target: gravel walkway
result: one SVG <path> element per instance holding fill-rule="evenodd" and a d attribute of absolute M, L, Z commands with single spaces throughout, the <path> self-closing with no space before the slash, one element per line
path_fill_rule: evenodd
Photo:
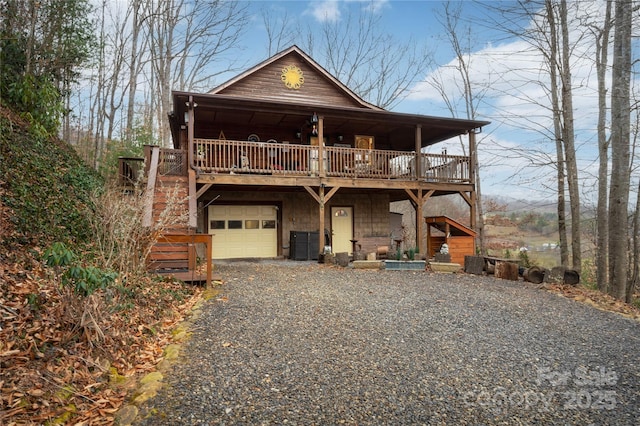
<path fill-rule="evenodd" d="M 420 272 L 355 270 L 303 262 L 284 261 L 277 263 L 231 263 L 217 267 L 226 282 L 222 295 L 229 300 L 209 300 L 196 324 L 194 334 L 184 348 L 182 358 L 167 375 L 164 388 L 141 408 L 138 425 L 281 424 L 308 425 L 385 425 L 392 424 L 459 425 L 531 424 L 548 425 L 640 425 L 640 323 L 604 312 L 541 290 L 529 284 L 463 274 L 451 275 Z"/>

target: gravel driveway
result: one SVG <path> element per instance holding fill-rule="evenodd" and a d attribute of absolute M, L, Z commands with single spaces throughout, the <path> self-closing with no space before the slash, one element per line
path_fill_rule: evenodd
<path fill-rule="evenodd" d="M 640 425 L 640 323 L 544 291 L 531 284 L 463 274 L 450 275 L 423 272 L 358 270 L 302 262 L 284 261 L 260 263 L 239 262 L 217 266 L 225 281 L 220 298 L 209 300 L 195 325 L 193 337 L 185 344 L 180 361 L 169 371 L 159 394 L 141 407 L 138 425 L 281 424 L 308 425 L 383 425 L 418 424 L 433 425 L 556 424 L 569 425 Z"/>

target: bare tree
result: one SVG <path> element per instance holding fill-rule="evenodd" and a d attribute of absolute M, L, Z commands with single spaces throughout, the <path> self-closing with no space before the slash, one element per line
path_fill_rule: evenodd
<path fill-rule="evenodd" d="M 371 11 L 362 11 L 357 17 L 349 13 L 344 21 L 326 21 L 321 25 L 319 43 L 311 27 L 303 49 L 313 56 L 333 75 L 362 98 L 382 108 L 391 109 L 403 99 L 427 66 L 432 60 L 432 55 L 422 44 L 412 39 L 402 43 L 389 34 L 379 31 L 381 16 Z"/>
<path fill-rule="evenodd" d="M 473 41 L 474 37 L 469 26 L 462 31 L 459 27 L 461 20 L 462 5 L 458 2 L 454 7 L 451 2 L 445 2 L 443 10 L 438 19 L 445 32 L 447 40 L 455 55 L 453 68 L 460 80 L 455 97 L 464 99 L 464 118 L 474 120 L 478 118 L 478 107 L 483 98 L 484 94 L 489 83 L 476 84 L 472 81 L 471 62 Z M 481 141 L 477 141 L 476 150 L 468 154 L 472 157 L 476 168 L 475 173 L 477 225 L 479 248 L 482 253 L 486 253 L 485 240 L 483 199 L 481 187 L 480 170 L 477 152 Z M 433 74 L 428 82 L 441 96 L 453 116 L 458 116 L 458 109 L 456 103 L 449 95 L 450 88 L 442 81 L 439 74 Z M 466 152 L 466 145 L 461 141 L 462 150 Z"/>
<path fill-rule="evenodd" d="M 553 162 L 556 169 L 556 186 L 561 261 L 562 265 L 569 265 L 570 260 L 575 269 L 581 269 L 581 225 L 579 178 L 575 142 L 574 118 L 572 69 L 580 62 L 593 61 L 589 55 L 590 49 L 584 47 L 586 32 L 581 28 L 574 28 L 570 25 L 581 12 L 574 3 L 575 8 L 569 11 L 566 0 L 523 1 L 510 8 L 505 8 L 503 4 L 492 9 L 499 12 L 503 20 L 516 21 L 520 19 L 526 19 L 529 25 L 525 28 L 505 28 L 508 34 L 528 43 L 532 50 L 531 54 L 536 55 L 543 59 L 544 68 L 539 70 L 543 78 L 536 82 L 528 81 L 503 82 L 514 90 L 505 93 L 518 97 L 524 102 L 547 110 L 552 122 L 552 132 L 548 131 L 546 120 L 540 120 L 536 117 L 516 117 L 516 121 L 527 123 L 531 126 L 529 130 L 536 129 L 555 145 L 556 157 Z M 547 95 L 546 99 L 532 97 L 518 87 L 520 85 L 530 88 L 532 84 L 537 84 Z M 569 223 L 565 205 L 567 201 L 565 193 L 568 193 L 568 203 L 571 214 Z M 571 260 L 569 256 L 568 233 L 570 228 L 571 234 Z M 495 21 L 494 28 L 500 28 L 500 23 Z M 531 162 L 537 165 L 541 163 Z"/>
<path fill-rule="evenodd" d="M 565 154 L 562 141 L 563 136 L 562 113 L 559 95 L 559 84 L 558 80 L 559 76 L 558 55 L 559 50 L 558 41 L 558 28 L 555 22 L 555 15 L 551 1 L 545 0 L 546 19 L 548 23 L 549 41 L 548 39 L 549 53 L 545 57 L 548 62 L 548 69 L 550 81 L 550 87 L 551 105 L 554 127 L 554 137 L 556 149 L 557 169 L 557 206 L 559 237 L 561 258 L 561 265 L 568 265 L 568 249 L 566 215 L 565 188 L 566 177 L 565 174 Z"/>
<path fill-rule="evenodd" d="M 578 169 L 576 157 L 574 121 L 573 92 L 572 74 L 570 61 L 571 53 L 571 46 L 569 32 L 567 4 L 566 0 L 560 0 L 559 10 L 561 50 L 560 61 L 560 75 L 562 83 L 562 117 L 563 121 L 562 138 L 562 144 L 565 155 L 571 215 L 571 234 L 572 264 L 574 269 L 581 271 L 581 252 L 582 248 L 581 239 L 581 217 L 579 185 L 578 180 Z"/>
<path fill-rule="evenodd" d="M 274 13 L 272 7 L 266 7 L 262 9 L 261 13 L 264 26 L 267 36 L 267 47 L 266 51 L 268 58 L 295 43 L 296 35 L 301 32 L 299 25 L 295 24 L 291 16 L 285 11 L 283 15 L 277 17 Z"/>
<path fill-rule="evenodd" d="M 638 185 L 635 204 L 635 210 L 633 216 L 631 247 L 631 257 L 632 261 L 631 272 L 631 278 L 626 290 L 626 302 L 632 302 L 635 290 L 640 287 L 640 179 Z M 632 144 L 635 153 L 637 147 L 639 132 L 640 134 L 640 111 L 638 99 L 636 97 L 633 109 L 635 121 L 632 127 L 633 131 L 633 139 Z M 631 158 L 635 158 L 634 154 Z"/>
<path fill-rule="evenodd" d="M 609 141 L 607 133 L 607 87 L 606 83 L 610 37 L 610 32 L 612 27 L 611 12 L 612 0 L 607 0 L 604 19 L 602 23 L 594 23 L 588 22 L 587 26 L 593 34 L 595 43 L 596 57 L 595 56 L 598 84 L 598 121 L 597 126 L 599 159 L 598 180 L 598 192 L 596 222 L 596 266 L 597 284 L 599 291 L 608 292 L 608 264 L 607 260 L 608 250 L 608 161 Z"/>
<path fill-rule="evenodd" d="M 612 79 L 617 83 L 612 86 L 611 99 L 611 156 L 612 164 L 609 202 L 609 293 L 618 299 L 625 300 L 627 296 L 628 274 L 628 211 L 630 180 L 630 99 L 631 59 L 632 8 L 633 2 L 629 0 L 620 0 L 615 3 L 614 41 L 613 48 Z"/>
<path fill-rule="evenodd" d="M 102 155 L 105 150 L 104 125 L 105 121 L 104 112 L 105 107 L 104 100 L 105 99 L 103 90 L 105 85 L 105 21 L 106 1 L 103 1 L 100 11 L 101 15 L 100 25 L 98 63 L 97 76 L 93 75 L 92 79 L 96 78 L 95 85 L 95 92 L 90 100 L 91 104 L 91 117 L 89 130 L 92 134 L 94 141 L 94 157 L 93 166 L 97 171 L 101 165 Z"/>
<path fill-rule="evenodd" d="M 131 17 L 131 31 L 129 57 L 129 73 L 128 94 L 126 124 L 126 130 L 125 134 L 128 142 L 132 143 L 132 130 L 134 123 L 136 88 L 139 74 L 141 74 L 143 61 L 139 57 L 138 52 L 140 40 L 140 31 L 142 23 L 145 18 L 142 14 L 143 0 L 132 0 L 129 4 L 129 14 Z"/>
<path fill-rule="evenodd" d="M 201 0 L 157 0 L 147 11 L 148 17 L 146 21 L 148 30 L 152 79 L 159 101 L 155 114 L 159 129 L 158 138 L 165 147 L 170 145 L 170 137 L 167 116 L 171 111 L 171 90 L 192 90 L 210 83 L 213 77 L 229 69 L 221 70 L 211 67 L 214 58 L 221 57 L 235 47 L 247 21 L 247 5 L 240 2 L 233 2 Z M 229 65 L 234 63 L 233 58 L 229 58 Z"/>

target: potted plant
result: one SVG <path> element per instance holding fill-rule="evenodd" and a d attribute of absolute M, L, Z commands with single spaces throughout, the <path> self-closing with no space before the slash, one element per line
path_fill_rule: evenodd
<path fill-rule="evenodd" d="M 411 248 L 404 252 L 398 247 L 396 251 L 396 260 L 385 260 L 385 269 L 392 270 L 425 270 L 426 264 L 425 260 L 415 260 L 416 256 L 419 252 L 419 248 Z"/>

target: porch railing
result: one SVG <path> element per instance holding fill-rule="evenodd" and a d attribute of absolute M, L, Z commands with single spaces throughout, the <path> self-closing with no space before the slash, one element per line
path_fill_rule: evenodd
<path fill-rule="evenodd" d="M 186 175 L 188 170 L 187 159 L 187 150 L 180 150 L 165 148 L 160 148 L 159 153 L 158 173 L 161 175 L 174 175 L 179 176 Z"/>
<path fill-rule="evenodd" d="M 470 181 L 470 164 L 469 157 L 443 154 L 416 154 L 412 152 L 399 151 L 358 149 L 349 147 L 325 146 L 323 150 L 323 167 L 326 175 L 331 177 L 424 180 L 428 181 L 466 183 Z M 213 139 L 194 139 L 195 166 L 203 173 L 244 173 L 300 176 L 318 175 L 321 169 L 318 146 L 277 143 L 238 141 Z M 419 161 L 420 175 L 417 175 Z"/>
<path fill-rule="evenodd" d="M 138 184 L 140 181 L 144 172 L 144 159 L 137 157 L 118 157 L 118 182 L 120 186 L 128 187 L 132 187 Z"/>

